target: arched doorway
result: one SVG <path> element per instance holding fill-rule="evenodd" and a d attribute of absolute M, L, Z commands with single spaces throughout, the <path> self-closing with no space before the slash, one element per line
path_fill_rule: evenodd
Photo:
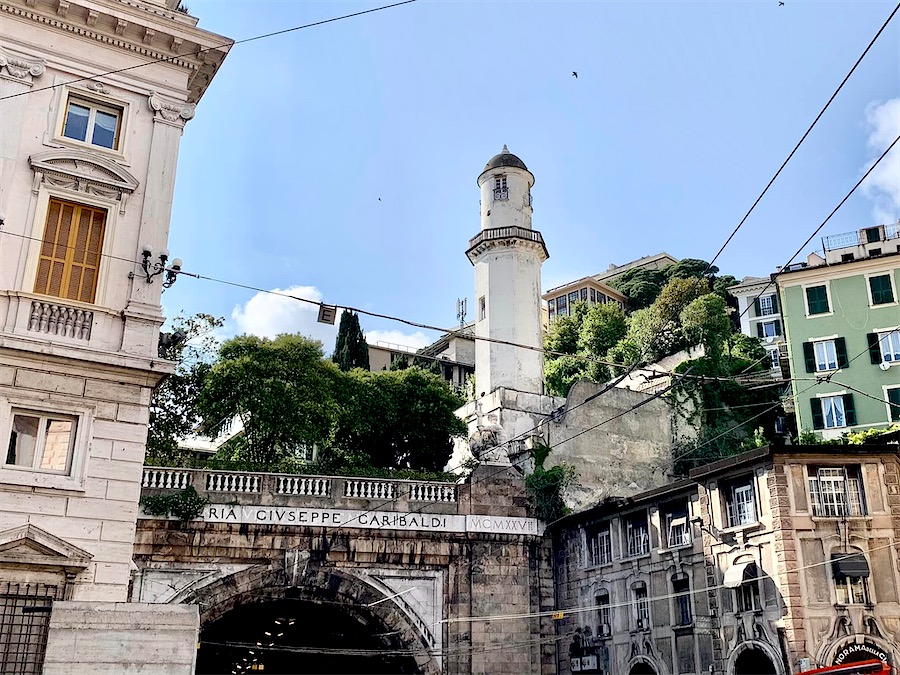
<path fill-rule="evenodd" d="M 733 675 L 777 675 L 777 671 L 775 665 L 766 653 L 757 648 L 749 648 L 741 652 L 735 661 Z"/>
<path fill-rule="evenodd" d="M 634 664 L 629 671 L 629 675 L 657 675 L 656 671 L 653 668 L 650 664 L 642 661 Z"/>
<path fill-rule="evenodd" d="M 239 605 L 202 628 L 197 665 L 197 674 L 262 672 L 276 674 L 294 673 L 299 674 L 328 673 L 417 674 L 423 672 L 398 638 L 399 631 L 388 631 L 376 617 L 362 607 L 357 611 L 350 611 L 342 605 L 311 602 L 307 600 L 283 598 Z"/>

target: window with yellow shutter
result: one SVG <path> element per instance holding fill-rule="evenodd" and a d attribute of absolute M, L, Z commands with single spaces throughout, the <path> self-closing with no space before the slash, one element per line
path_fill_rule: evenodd
<path fill-rule="evenodd" d="M 47 220 L 41 247 L 35 286 L 36 293 L 90 303 L 94 303 L 107 211 L 51 198 L 49 203 Z"/>

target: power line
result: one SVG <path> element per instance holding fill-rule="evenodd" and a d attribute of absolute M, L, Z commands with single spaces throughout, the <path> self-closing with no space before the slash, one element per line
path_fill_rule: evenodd
<path fill-rule="evenodd" d="M 69 85 L 74 83 L 93 80 L 111 75 L 133 70 L 151 65 L 172 61 L 189 56 L 196 56 L 206 52 L 226 48 L 230 50 L 233 45 L 243 44 L 343 20 L 377 12 L 413 3 L 418 0 L 404 0 L 395 3 L 327 19 L 237 40 L 232 40 L 208 47 L 202 47 L 192 51 L 177 54 L 118 69 L 107 71 L 94 75 L 82 77 L 0 97 L 1 101 Z"/>
<path fill-rule="evenodd" d="M 633 601 L 625 601 L 625 602 L 585 606 L 577 606 L 572 608 L 551 610 L 531 613 L 499 615 L 474 616 L 442 620 L 437 624 L 468 623 L 486 621 L 518 620 L 530 618 L 556 617 L 560 615 L 577 614 L 604 609 L 610 609 L 628 607 L 633 607 Z M 694 588 L 685 592 L 648 596 L 647 602 L 672 599 L 685 596 L 706 593 L 717 590 L 730 588 L 723 583 L 701 588 Z M 789 572 L 796 572 L 830 564 L 832 560 L 825 560 L 797 567 L 791 567 Z M 900 542 L 895 542 L 867 549 L 869 553 L 900 546 Z M 763 573 L 753 578 L 746 578 L 745 581 L 760 581 L 768 578 Z M 840 554 L 834 560 L 839 560 L 854 555 L 850 553 Z"/>
<path fill-rule="evenodd" d="M 709 263 L 710 268 L 738 232 L 775 181 L 814 128 L 852 75 L 885 29 L 900 9 L 900 3 L 898 3 L 846 75 L 805 132 L 747 212 Z"/>

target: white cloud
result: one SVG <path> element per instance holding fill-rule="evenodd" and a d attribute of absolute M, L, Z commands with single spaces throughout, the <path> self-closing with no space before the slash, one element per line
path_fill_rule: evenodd
<path fill-rule="evenodd" d="M 273 289 L 271 293 L 257 293 L 244 304 L 235 306 L 232 312 L 231 318 L 235 325 L 237 334 L 245 333 L 271 338 L 283 333 L 298 333 L 322 341 L 326 354 L 332 351 L 337 331 L 338 317 L 335 325 L 318 323 L 318 305 L 292 299 L 301 298 L 320 303 L 324 296 L 315 286 L 292 286 L 285 289 Z"/>
<path fill-rule="evenodd" d="M 364 332 L 367 343 L 371 344 L 384 343 L 406 347 L 412 350 L 416 350 L 431 344 L 432 340 L 429 340 L 427 336 L 420 331 L 410 334 L 406 334 L 398 330 L 373 330 Z"/>
<path fill-rule="evenodd" d="M 869 176 L 864 184 L 864 194 L 874 201 L 873 215 L 877 224 L 884 224 L 896 221 L 900 215 L 900 147 L 896 146 L 881 162 Z M 867 165 L 867 169 L 900 133 L 900 97 L 883 102 L 873 102 L 866 108 L 866 123 L 868 131 L 867 145 L 875 156 Z"/>

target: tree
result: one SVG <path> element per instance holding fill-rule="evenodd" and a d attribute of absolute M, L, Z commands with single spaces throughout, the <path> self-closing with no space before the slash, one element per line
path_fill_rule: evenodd
<path fill-rule="evenodd" d="M 665 270 L 654 270 L 642 268 L 634 268 L 627 271 L 610 282 L 610 285 L 619 290 L 627 296 L 629 312 L 649 307 L 659 294 L 668 279 Z"/>
<path fill-rule="evenodd" d="M 341 451 L 335 456 L 365 459 L 371 467 L 393 469 L 412 469 L 420 471 L 439 471 L 445 466 L 452 453 L 453 438 L 466 435 L 467 426 L 454 412 L 465 402 L 441 378 L 416 366 L 399 371 L 374 372 L 355 370 L 343 376 L 339 395 L 340 411 L 333 446 Z M 330 461 L 327 455 L 323 461 Z"/>
<path fill-rule="evenodd" d="M 177 335 L 180 339 L 167 341 L 162 347 L 160 357 L 176 363 L 175 372 L 161 383 L 151 394 L 147 443 L 146 463 L 153 465 L 168 465 L 182 463 L 186 459 L 179 450 L 179 441 L 195 432 L 202 419 L 197 406 L 198 399 L 215 353 L 215 330 L 223 326 L 223 320 L 207 314 L 197 314 L 190 317 L 179 315 L 172 320 L 170 335 Z"/>
<path fill-rule="evenodd" d="M 612 303 L 590 305 L 575 303 L 570 316 L 560 316 L 553 321 L 545 338 L 545 349 L 549 352 L 560 352 L 564 355 L 547 354 L 545 360 L 545 381 L 551 393 L 562 396 L 567 395 L 569 388 L 580 379 L 602 382 L 610 378 L 607 366 L 599 362 L 605 355 L 626 333 L 626 320 L 623 310 Z"/>
<path fill-rule="evenodd" d="M 360 324 L 358 315 L 347 310 L 342 313 L 332 359 L 342 371 L 348 371 L 357 368 L 369 369 L 369 362 L 368 347 Z"/>
<path fill-rule="evenodd" d="M 245 334 L 227 341 L 220 347 L 218 360 L 206 376 L 200 400 L 201 409 L 208 434 L 215 435 L 235 417 L 239 417 L 243 425 L 243 434 L 229 442 L 224 454 L 262 470 L 272 470 L 284 459 L 290 457 L 299 445 L 316 445 L 323 447 L 330 443 L 340 408 L 335 396 L 339 372 L 336 366 L 323 358 L 321 343 L 302 336 L 284 334 L 272 340 Z"/>
<path fill-rule="evenodd" d="M 723 348 L 731 332 L 731 325 L 726 310 L 725 301 L 717 294 L 707 294 L 693 300 L 681 311 L 680 318 L 685 337 L 690 345 L 698 344 L 702 346 L 707 357 L 714 359 L 721 359 Z"/>
<path fill-rule="evenodd" d="M 667 266 L 664 270 L 667 280 L 678 279 L 703 278 L 710 279 L 710 284 L 714 275 L 718 273 L 719 268 L 715 266 L 711 266 L 705 261 L 699 259 L 685 258 L 674 264 Z"/>

